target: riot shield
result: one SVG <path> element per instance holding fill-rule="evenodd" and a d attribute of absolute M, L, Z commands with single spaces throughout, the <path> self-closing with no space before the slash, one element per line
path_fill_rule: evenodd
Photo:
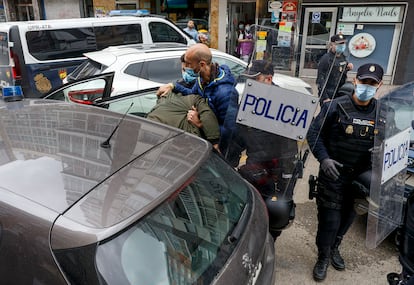
<path fill-rule="evenodd" d="M 226 120 L 233 120 L 224 124 L 228 126 L 233 126 L 231 138 L 228 149 L 223 155 L 230 161 L 235 161 L 231 158 L 237 156 L 237 163 L 233 165 L 238 169 L 239 173 L 259 191 L 264 199 L 269 212 L 270 232 L 275 237 L 293 221 L 295 214 L 295 205 L 293 199 L 294 190 L 297 179 L 301 177 L 308 150 L 304 150 L 302 142 L 306 137 L 307 132 L 318 104 L 318 98 L 308 93 L 303 93 L 279 87 L 273 84 L 267 84 L 248 78 L 235 113 L 230 106 Z"/>
<path fill-rule="evenodd" d="M 372 173 L 369 198 L 367 199 L 369 207 L 368 212 L 366 238 L 366 246 L 369 248 L 374 248 L 379 245 L 382 241 L 402 223 L 403 214 L 406 173 L 410 144 L 414 139 L 412 131 L 412 124 L 414 117 L 414 83 L 409 83 L 397 89 L 382 97 L 378 101 L 378 108 L 377 121 L 378 133 L 375 137 L 374 141 Z"/>

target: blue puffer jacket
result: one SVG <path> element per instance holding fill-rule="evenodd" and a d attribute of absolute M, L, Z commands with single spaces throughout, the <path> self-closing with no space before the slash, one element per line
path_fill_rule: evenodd
<path fill-rule="evenodd" d="M 174 89 L 174 92 L 180 92 L 184 95 L 193 94 L 198 94 L 205 98 L 216 116 L 220 127 L 220 148 L 223 153 L 227 152 L 228 142 L 234 134 L 236 126 L 236 118 L 238 110 L 238 93 L 235 87 L 236 81 L 229 68 L 226 64 L 218 66 L 218 70 L 216 78 L 210 82 L 207 86 L 202 86 L 202 82 L 200 77 L 198 77 L 192 89 L 186 88 L 177 84 Z"/>

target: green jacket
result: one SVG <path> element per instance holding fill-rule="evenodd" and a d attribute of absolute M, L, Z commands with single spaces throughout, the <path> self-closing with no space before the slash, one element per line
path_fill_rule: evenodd
<path fill-rule="evenodd" d="M 171 93 L 164 97 L 160 97 L 157 101 L 157 105 L 148 113 L 147 118 L 156 121 L 176 127 L 209 140 L 212 144 L 216 144 L 219 142 L 220 132 L 217 119 L 214 113 L 210 108 L 204 98 L 198 95 L 188 95 L 184 96 L 180 93 Z M 202 123 L 202 128 L 198 128 L 187 121 L 187 112 L 192 109 L 192 106 L 195 106 L 199 114 L 199 117 Z"/>

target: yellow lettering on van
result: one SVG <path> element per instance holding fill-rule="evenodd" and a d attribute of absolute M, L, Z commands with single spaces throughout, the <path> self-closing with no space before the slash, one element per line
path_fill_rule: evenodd
<path fill-rule="evenodd" d="M 50 80 L 41 73 L 35 76 L 34 79 L 36 87 L 37 90 L 42 93 L 46 93 L 51 90 L 52 86 Z"/>

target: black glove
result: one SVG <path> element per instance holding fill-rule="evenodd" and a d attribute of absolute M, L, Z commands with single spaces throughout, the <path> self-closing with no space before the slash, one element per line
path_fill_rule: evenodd
<path fill-rule="evenodd" d="M 326 175 L 330 178 L 334 180 L 336 180 L 338 179 L 340 174 L 338 170 L 337 171 L 337 166 L 339 167 L 343 167 L 343 164 L 340 163 L 332 159 L 326 158 L 328 159 L 324 159 L 321 163 L 321 168 Z"/>

